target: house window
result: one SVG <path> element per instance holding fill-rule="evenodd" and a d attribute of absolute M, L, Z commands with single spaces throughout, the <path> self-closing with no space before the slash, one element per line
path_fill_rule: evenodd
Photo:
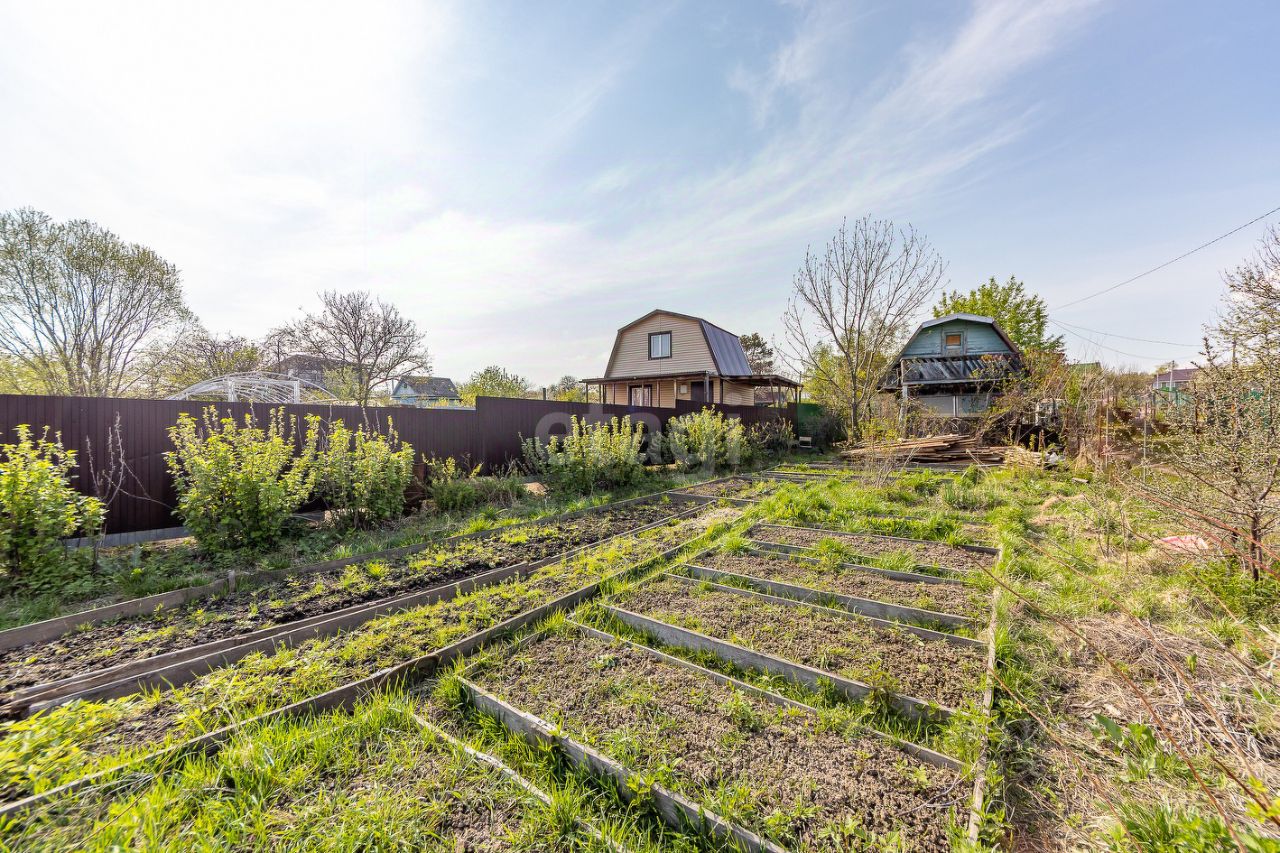
<path fill-rule="evenodd" d="M 672 333 L 668 331 L 649 334 L 648 338 L 649 344 L 649 359 L 663 359 L 670 358 L 672 354 Z"/>
<path fill-rule="evenodd" d="M 944 353 L 949 354 L 961 353 L 963 347 L 963 334 L 960 332 L 952 332 L 944 334 Z"/>
<path fill-rule="evenodd" d="M 652 399 L 653 385 L 645 385 L 633 385 L 629 387 L 629 404 L 633 406 L 652 406 Z"/>

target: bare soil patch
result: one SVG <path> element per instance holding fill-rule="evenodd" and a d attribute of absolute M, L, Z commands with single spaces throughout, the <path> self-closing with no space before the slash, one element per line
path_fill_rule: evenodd
<path fill-rule="evenodd" d="M 757 480 L 744 477 L 735 477 L 719 482 L 709 482 L 681 489 L 681 493 L 711 497 L 726 497 L 749 498 L 760 497 L 776 491 L 781 484 L 773 481 Z"/>
<path fill-rule="evenodd" d="M 884 740 L 853 731 L 841 733 L 825 729 L 818 716 L 788 710 L 627 646 L 568 632 L 528 645 L 476 678 L 481 686 L 523 709 L 562 726 L 568 735 L 596 747 L 633 769 L 654 774 L 664 783 L 784 844 L 841 850 L 856 842 L 845 833 L 850 825 L 883 836 L 900 831 L 909 850 L 947 850 L 947 817 L 966 796 L 966 787 L 956 772 L 926 765 Z M 724 802 L 737 803 L 732 813 L 725 814 Z"/>
<path fill-rule="evenodd" d="M 671 579 L 661 579 L 629 591 L 615 598 L 617 606 L 759 651 L 866 683 L 875 687 L 954 708 L 976 695 L 986 662 L 978 649 L 964 648 L 939 640 L 926 640 L 900 629 L 879 627 L 864 619 L 833 616 L 803 605 L 788 606 Z"/>
<path fill-rule="evenodd" d="M 831 539 L 858 554 L 871 558 L 907 553 L 918 563 L 960 570 L 979 570 L 994 566 L 995 555 L 971 551 L 940 543 L 909 541 L 865 534 L 856 534 L 837 531 L 799 529 L 760 523 L 751 529 L 750 536 L 761 541 L 812 548 L 825 539 Z"/>
<path fill-rule="evenodd" d="M 783 557 L 721 552 L 695 561 L 707 567 L 763 579 L 793 584 L 818 590 L 979 619 L 987 614 L 990 604 L 985 593 L 964 585 L 902 581 L 872 573 Z"/>

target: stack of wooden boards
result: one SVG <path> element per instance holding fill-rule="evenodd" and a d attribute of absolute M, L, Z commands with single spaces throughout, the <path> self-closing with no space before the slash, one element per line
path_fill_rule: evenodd
<path fill-rule="evenodd" d="M 1010 448 L 995 446 L 984 446 L 978 436 L 959 434 L 947 434 L 884 444 L 859 446 L 842 450 L 841 455 L 846 459 L 858 461 L 868 461 L 872 460 L 932 464 L 1002 464 Z"/>

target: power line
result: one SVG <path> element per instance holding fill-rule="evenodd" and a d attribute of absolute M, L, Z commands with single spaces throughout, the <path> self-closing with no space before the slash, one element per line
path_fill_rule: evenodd
<path fill-rule="evenodd" d="M 1063 330 L 1092 345 L 1122 355 L 1130 357 L 1157 361 L 1164 360 L 1163 356 L 1155 356 L 1140 354 L 1136 354 L 1117 349 L 1097 342 L 1058 323 Z M 1056 323 L 1057 321 L 1050 320 L 1050 322 Z"/>
<path fill-rule="evenodd" d="M 1053 310 L 1060 310 L 1080 303 L 1123 287 L 1188 257 L 1280 211 L 1280 207 L 1277 207 L 1179 256 L 1119 283 L 1096 292 L 1064 304 L 1056 306 Z"/>
<path fill-rule="evenodd" d="M 1062 327 L 1069 327 L 1077 330 L 1110 338 L 1116 338 L 1147 343 L 1193 348 L 1199 347 L 1199 344 L 1192 344 L 1134 337 L 1110 333 L 1055 319 L 1049 317 L 1049 322 Z"/>

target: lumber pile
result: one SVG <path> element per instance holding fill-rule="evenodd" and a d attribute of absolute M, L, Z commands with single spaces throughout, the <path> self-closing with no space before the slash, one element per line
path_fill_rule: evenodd
<path fill-rule="evenodd" d="M 885 444 L 855 446 L 844 450 L 840 453 L 844 458 L 855 461 L 909 462 L 931 464 L 1002 464 L 1009 448 L 983 445 L 979 437 L 965 434 L 947 434 L 916 439 L 911 439 Z"/>

